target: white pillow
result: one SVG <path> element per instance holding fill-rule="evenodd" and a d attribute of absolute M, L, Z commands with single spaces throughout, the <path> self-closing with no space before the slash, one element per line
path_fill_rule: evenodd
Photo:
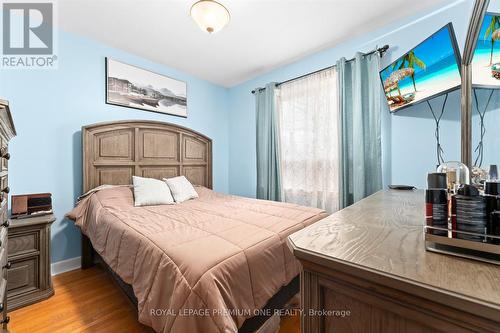
<path fill-rule="evenodd" d="M 174 200 L 171 193 L 169 188 L 164 181 L 156 179 L 133 176 L 134 194 L 134 206 L 144 206 L 155 205 L 170 204 L 174 204 Z"/>
<path fill-rule="evenodd" d="M 176 202 L 180 203 L 193 198 L 198 198 L 198 195 L 192 184 L 183 176 L 173 178 L 163 179 L 169 187 L 172 194 Z"/>

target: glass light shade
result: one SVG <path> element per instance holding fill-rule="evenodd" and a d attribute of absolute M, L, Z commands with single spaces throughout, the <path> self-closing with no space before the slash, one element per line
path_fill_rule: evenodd
<path fill-rule="evenodd" d="M 437 168 L 437 172 L 446 173 L 447 176 L 448 190 L 454 193 L 459 185 L 466 184 L 470 184 L 470 180 L 469 171 L 468 167 L 464 163 L 453 161 L 449 161 L 451 162 L 446 162 L 442 164 Z"/>
<path fill-rule="evenodd" d="M 212 0 L 202 0 L 193 4 L 190 11 L 190 14 L 193 19 L 202 30 L 209 33 L 214 33 L 221 30 L 223 28 L 229 23 L 230 19 L 230 15 L 228 10 L 224 6 L 217 2 Z"/>

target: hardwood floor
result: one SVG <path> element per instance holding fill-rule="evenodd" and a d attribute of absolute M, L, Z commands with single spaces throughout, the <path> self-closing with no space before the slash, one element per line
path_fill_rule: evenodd
<path fill-rule="evenodd" d="M 137 315 L 129 301 L 104 270 L 97 266 L 86 270 L 77 270 L 55 276 L 53 280 L 55 295 L 47 300 L 9 313 L 11 320 L 9 324 L 10 333 L 58 333 L 81 332 L 91 333 L 118 332 L 137 333 L 151 331 L 137 321 Z M 300 328 L 299 316 L 282 317 L 280 333 L 300 333 Z"/>

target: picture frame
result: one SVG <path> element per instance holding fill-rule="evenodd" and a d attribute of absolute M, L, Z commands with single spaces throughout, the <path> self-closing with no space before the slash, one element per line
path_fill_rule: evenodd
<path fill-rule="evenodd" d="M 187 118 L 187 86 L 186 82 L 182 81 L 129 64 L 105 57 L 105 94 L 106 104 L 121 106 L 136 109 L 182 117 Z"/>

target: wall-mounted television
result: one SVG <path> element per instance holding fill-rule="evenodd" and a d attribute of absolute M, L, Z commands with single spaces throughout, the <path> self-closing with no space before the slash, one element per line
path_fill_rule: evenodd
<path fill-rule="evenodd" d="M 460 63 L 460 54 L 452 24 L 449 23 L 385 68 L 380 72 L 380 76 L 390 112 L 395 112 L 407 107 L 424 101 L 459 88 L 461 84 Z"/>
<path fill-rule="evenodd" d="M 500 88 L 500 14 L 490 13 L 486 13 L 481 27 L 473 57 L 472 66 L 472 84 L 474 88 Z"/>

